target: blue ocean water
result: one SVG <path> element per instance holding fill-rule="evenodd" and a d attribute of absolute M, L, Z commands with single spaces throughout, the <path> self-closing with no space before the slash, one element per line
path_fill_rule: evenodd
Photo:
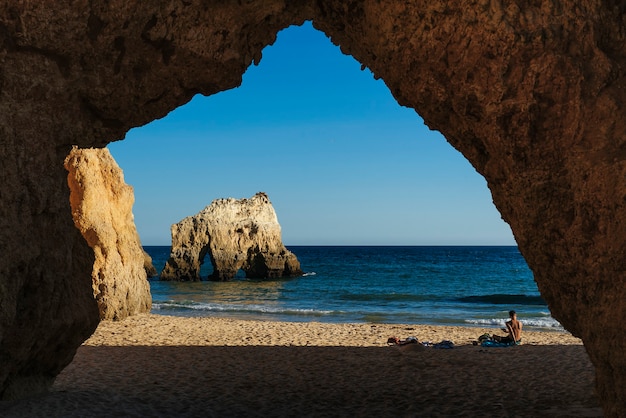
<path fill-rule="evenodd" d="M 549 310 L 539 293 L 531 272 L 516 246 L 288 246 L 300 262 L 305 275 L 295 278 L 260 281 L 246 279 L 242 276 L 228 282 L 163 282 L 156 278 L 150 279 L 154 313 L 181 316 L 214 316 L 285 321 L 354 322 L 476 326 L 500 326 L 508 317 L 508 310 L 515 309 L 526 328 L 562 331 L 562 326 L 551 317 Z M 161 271 L 169 255 L 170 247 L 147 247 L 146 251 L 152 256 L 155 267 Z M 207 258 L 201 277 L 206 277 L 212 270 Z"/>

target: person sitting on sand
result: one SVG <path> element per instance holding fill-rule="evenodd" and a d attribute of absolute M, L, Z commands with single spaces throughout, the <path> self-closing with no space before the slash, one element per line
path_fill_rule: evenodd
<path fill-rule="evenodd" d="M 516 312 L 512 309 L 509 313 L 510 320 L 505 322 L 506 328 L 502 328 L 503 331 L 507 332 L 508 335 L 503 337 L 495 335 L 493 337 L 494 340 L 499 342 L 508 343 L 521 344 L 522 323 L 517 319 Z"/>

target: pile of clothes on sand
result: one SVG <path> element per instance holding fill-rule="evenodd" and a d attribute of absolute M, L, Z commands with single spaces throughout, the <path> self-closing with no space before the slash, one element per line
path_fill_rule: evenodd
<path fill-rule="evenodd" d="M 425 347 L 440 349 L 450 349 L 454 348 L 454 342 L 447 340 L 443 340 L 438 343 L 433 343 L 429 341 L 425 342 L 421 342 L 414 336 L 410 336 L 404 339 L 401 339 L 397 337 L 389 337 L 387 341 L 387 345 L 394 345 L 401 346 L 411 344 L 419 344 Z"/>
<path fill-rule="evenodd" d="M 451 349 L 455 347 L 454 342 L 447 340 L 443 340 L 439 343 L 435 343 L 428 341 L 424 342 L 420 342 L 416 336 L 410 336 L 403 339 L 393 336 L 395 337 L 388 337 L 387 344 L 391 346 L 402 346 L 412 344 L 418 344 L 427 347 L 441 349 Z M 483 347 L 508 347 L 522 344 L 521 340 L 516 342 L 503 340 L 502 337 L 498 338 L 497 336 L 486 333 L 478 337 L 477 341 L 473 341 L 473 345 L 479 345 Z"/>

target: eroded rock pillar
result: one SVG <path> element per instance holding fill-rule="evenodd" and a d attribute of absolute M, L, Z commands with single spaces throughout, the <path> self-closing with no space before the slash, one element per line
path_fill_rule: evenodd
<path fill-rule="evenodd" d="M 147 261 L 135 226 L 132 208 L 134 201 L 133 188 L 125 183 L 123 173 L 111 155 L 107 148 L 95 149 L 81 149 L 74 147 L 65 160 L 65 167 L 68 171 L 68 184 L 70 188 L 70 202 L 74 223 L 94 252 L 95 258 L 92 273 L 92 286 L 94 297 L 97 303 L 101 320 L 121 320 L 129 316 L 150 311 L 152 303 L 145 265 Z"/>

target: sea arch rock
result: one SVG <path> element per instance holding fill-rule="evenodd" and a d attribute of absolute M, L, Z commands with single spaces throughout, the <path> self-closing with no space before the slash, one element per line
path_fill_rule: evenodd
<path fill-rule="evenodd" d="M 9 0 L 0 4 L 0 246 L 6 253 L 0 264 L 0 388 L 2 396 L 45 388 L 96 326 L 99 315 L 89 288 L 93 254 L 72 223 L 62 162 L 72 147 L 98 147 L 122 138 L 129 129 L 163 116 L 198 93 L 207 95 L 238 86 L 246 67 L 261 60 L 263 47 L 273 43 L 279 30 L 308 20 L 383 80 L 399 103 L 418 111 L 428 126 L 441 132 L 485 178 L 497 207 L 509 225 L 554 316 L 572 333 L 581 337 L 597 371 L 597 390 L 607 416 L 621 416 L 626 409 L 626 322 L 618 320 L 626 315 L 626 150 L 625 26 L 623 2 L 603 2 L 598 0 L 513 2 L 485 1 L 312 0 L 245 2 L 159 0 L 150 2 L 86 1 L 29 2 Z"/>
<path fill-rule="evenodd" d="M 260 191 L 249 199 L 217 199 L 197 214 L 183 219 L 171 227 L 172 243 L 171 253 L 160 276 L 160 280 L 200 280 L 200 267 L 207 255 L 214 269 L 208 279 L 216 281 L 226 281 L 234 278 L 239 269 L 243 270 L 248 278 L 264 279 L 282 277 L 294 277 L 302 274 L 299 261 L 282 243 L 281 230 L 276 213 L 267 195 Z"/>

